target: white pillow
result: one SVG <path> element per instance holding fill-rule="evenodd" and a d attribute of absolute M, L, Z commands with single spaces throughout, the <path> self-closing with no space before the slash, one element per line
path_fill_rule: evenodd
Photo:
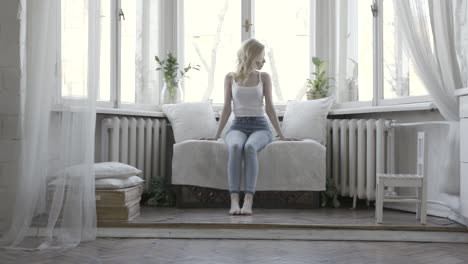
<path fill-rule="evenodd" d="M 144 182 L 140 177 L 136 176 L 130 176 L 132 177 L 124 178 L 113 178 L 97 179 L 95 182 L 95 189 L 116 189 L 132 187 L 140 184 Z"/>
<path fill-rule="evenodd" d="M 282 124 L 282 130 L 285 137 L 293 137 L 303 139 L 312 139 L 324 145 L 326 144 L 326 137 L 327 115 L 334 101 L 333 96 L 321 99 L 304 101 L 288 101 Z"/>
<path fill-rule="evenodd" d="M 131 187 L 135 186 L 144 182 L 139 176 L 133 176 L 122 178 L 113 178 L 95 179 L 95 189 L 115 189 Z M 66 178 L 58 178 L 52 181 L 47 185 L 57 187 L 63 187 L 66 185 L 76 185 L 80 183 L 80 178 L 74 177 L 64 179 Z"/>
<path fill-rule="evenodd" d="M 100 163 L 96 163 L 94 164 L 95 176 L 96 179 L 109 178 L 130 177 L 128 176 L 139 175 L 142 171 L 134 167 L 123 163 L 117 162 L 102 162 Z"/>
<path fill-rule="evenodd" d="M 207 102 L 197 102 L 191 103 L 168 104 L 161 106 L 164 113 L 168 118 L 172 126 L 176 143 L 191 139 L 196 139 L 206 137 L 214 137 L 217 130 L 217 124 L 211 104 Z"/>

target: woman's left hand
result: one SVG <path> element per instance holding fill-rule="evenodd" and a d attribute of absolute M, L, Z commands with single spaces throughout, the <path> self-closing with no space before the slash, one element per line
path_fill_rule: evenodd
<path fill-rule="evenodd" d="M 216 141 L 220 138 L 203 137 L 198 139 L 199 140 L 205 140 L 212 141 Z"/>

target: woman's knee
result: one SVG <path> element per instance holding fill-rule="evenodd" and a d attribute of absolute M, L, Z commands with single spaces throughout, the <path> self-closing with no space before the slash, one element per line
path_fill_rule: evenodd
<path fill-rule="evenodd" d="M 228 145 L 228 149 L 229 153 L 241 153 L 244 147 L 243 145 L 238 143 L 233 143 L 235 144 L 230 144 Z"/>
<path fill-rule="evenodd" d="M 244 153 L 247 154 L 256 154 L 258 152 L 257 147 L 253 144 L 247 143 L 246 145 L 245 143 L 244 149 Z"/>

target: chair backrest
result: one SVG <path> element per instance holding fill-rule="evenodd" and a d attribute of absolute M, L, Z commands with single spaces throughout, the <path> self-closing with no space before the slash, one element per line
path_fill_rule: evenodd
<path fill-rule="evenodd" d="M 417 141 L 417 175 L 425 176 L 424 175 L 424 170 L 425 150 L 425 133 L 423 132 L 418 132 Z"/>

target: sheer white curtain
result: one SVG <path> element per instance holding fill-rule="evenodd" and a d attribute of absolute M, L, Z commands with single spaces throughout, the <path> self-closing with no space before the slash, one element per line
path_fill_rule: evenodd
<path fill-rule="evenodd" d="M 60 0 L 21 0 L 19 15 L 21 22 L 21 37 L 20 41 L 22 110 L 20 172 L 17 178 L 14 201 L 14 210 L 10 228 L 0 239 L 0 246 L 10 248 L 36 250 L 40 249 L 74 247 L 82 241 L 95 239 L 96 231 L 94 182 L 94 154 L 95 103 L 99 72 L 99 29 L 97 25 L 99 10 L 99 0 L 81 0 L 86 7 L 86 12 L 76 12 L 75 17 L 66 19 L 76 19 L 76 23 L 87 23 L 88 33 L 86 38 L 76 39 L 75 47 L 86 50 L 80 59 L 86 62 L 84 67 L 75 71 L 86 87 L 87 96 L 83 98 L 73 107 L 65 107 L 60 111 L 52 111 L 53 98 L 57 93 L 57 85 L 61 83 L 60 77 L 60 67 L 56 67 L 56 62 L 61 60 L 56 53 L 60 46 L 59 37 Z"/>
<path fill-rule="evenodd" d="M 394 0 L 399 11 L 397 17 L 405 44 L 413 61 L 417 72 L 441 113 L 447 121 L 452 121 L 447 145 L 441 147 L 441 151 L 436 160 L 444 170 L 440 177 L 444 177 L 442 183 L 442 191 L 449 194 L 458 195 L 460 191 L 459 156 L 459 111 L 457 98 L 453 94 L 454 90 L 462 87 L 461 75 L 456 53 L 453 21 L 454 17 L 452 0 L 433 1 L 429 0 Z M 429 37 L 432 30 L 433 38 Z"/>

